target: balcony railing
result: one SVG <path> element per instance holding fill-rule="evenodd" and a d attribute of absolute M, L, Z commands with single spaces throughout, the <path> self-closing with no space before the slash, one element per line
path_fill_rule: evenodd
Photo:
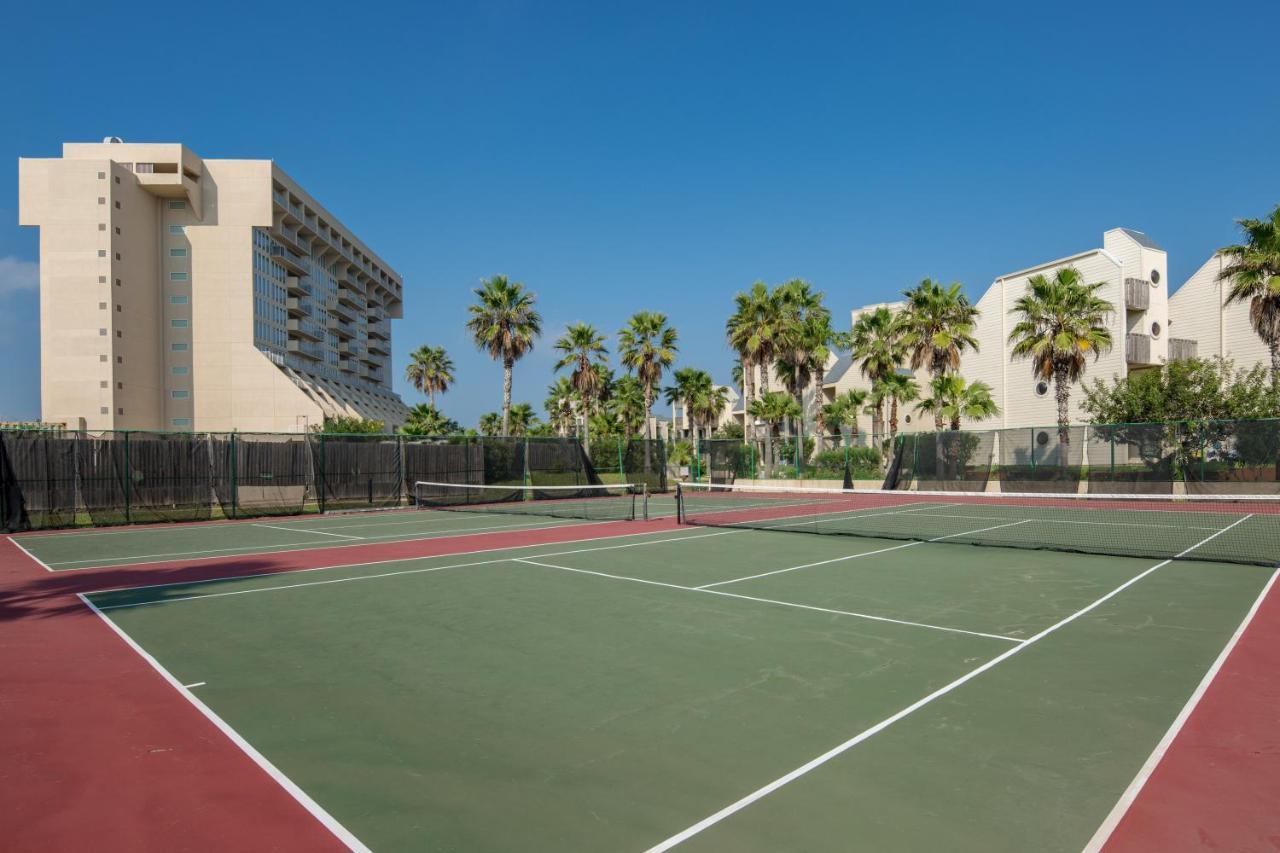
<path fill-rule="evenodd" d="M 1176 338 L 1170 338 L 1168 342 L 1169 348 L 1168 361 L 1179 361 L 1195 359 L 1198 353 L 1198 343 L 1196 340 Z"/>
<path fill-rule="evenodd" d="M 330 315 L 327 319 L 327 324 L 328 328 L 347 338 L 351 338 L 355 337 L 355 328 L 353 324 L 342 319 L 334 315 Z"/>
<path fill-rule="evenodd" d="M 1152 365 L 1151 347 L 1152 340 L 1149 335 L 1131 333 L 1126 335 L 1126 359 L 1129 364 L 1142 365 Z"/>
<path fill-rule="evenodd" d="M 321 346 L 317 343 L 309 341 L 291 338 L 287 342 L 287 351 L 301 356 L 319 361 L 323 359 L 323 351 Z"/>
<path fill-rule="evenodd" d="M 367 333 L 370 338 L 376 337 L 386 340 L 390 340 L 390 334 L 389 323 L 384 320 L 381 321 L 369 322 L 367 326 Z"/>
<path fill-rule="evenodd" d="M 344 303 L 340 302 L 336 297 L 329 297 L 325 302 L 325 306 L 328 311 L 340 317 L 344 318 L 349 322 L 354 322 L 357 315 L 351 308 Z"/>
<path fill-rule="evenodd" d="M 290 335 L 297 335 L 306 337 L 316 341 L 323 341 L 325 337 L 324 329 L 313 320 L 302 317 L 292 317 L 287 319 L 286 329 Z"/>
<path fill-rule="evenodd" d="M 1143 311 L 1149 309 L 1150 301 L 1151 284 L 1147 280 L 1135 278 L 1125 278 L 1125 303 L 1128 310 Z"/>
<path fill-rule="evenodd" d="M 271 248 L 271 255 L 286 265 L 300 272 L 306 273 L 309 269 L 306 259 L 296 252 L 286 247 L 274 244 Z"/>

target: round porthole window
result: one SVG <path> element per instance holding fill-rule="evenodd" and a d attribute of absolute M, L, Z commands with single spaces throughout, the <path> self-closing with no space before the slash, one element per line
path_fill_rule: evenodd
<path fill-rule="evenodd" d="M 1153 286 L 1155 286 L 1159 284 L 1161 280 L 1161 275 L 1159 270 L 1153 269 L 1150 274 L 1150 280 Z"/>
<path fill-rule="evenodd" d="M 1161 325 L 1157 322 L 1153 322 L 1151 325 L 1151 333 L 1153 338 L 1158 338 L 1161 333 Z"/>
<path fill-rule="evenodd" d="M 906 415 L 905 418 L 905 422 L 907 423 L 911 423 L 911 415 Z"/>
<path fill-rule="evenodd" d="M 1049 441 L 1049 436 L 1047 432 L 1041 431 L 1036 436 L 1036 443 L 1041 446 L 1046 445 Z"/>
<path fill-rule="evenodd" d="M 1039 396 L 1044 396 L 1048 393 L 1049 387 L 1048 383 L 1044 381 L 1039 381 L 1035 387 L 1035 393 Z"/>

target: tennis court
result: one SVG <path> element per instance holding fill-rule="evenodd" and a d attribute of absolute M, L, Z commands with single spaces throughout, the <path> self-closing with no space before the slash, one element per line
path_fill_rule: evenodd
<path fill-rule="evenodd" d="M 599 521 L 512 516 L 483 503 L 472 513 L 421 511 L 175 528 L 14 537 L 52 568 L 146 563 L 148 551 L 345 547 L 349 562 L 303 571 L 94 591 L 81 596 L 264 764 L 298 787 L 298 797 L 353 849 L 570 850 L 1079 850 L 1088 845 L 1274 578 L 1275 569 L 1248 559 L 1271 546 L 1277 516 L 1263 505 L 1136 504 L 1020 505 L 905 493 L 848 495 L 685 488 L 682 526 L 672 524 L 670 498 L 650 498 L 650 520 L 603 532 Z M 568 526 L 582 541 L 471 549 L 474 553 L 361 561 L 376 536 L 434 538 L 498 525 Z M 1088 541 L 1157 555 L 1078 553 L 1061 550 Z M 253 539 L 278 534 L 301 544 Z M 514 512 L 544 511 L 517 501 Z M 1080 540 L 1060 543 L 1065 528 Z"/>

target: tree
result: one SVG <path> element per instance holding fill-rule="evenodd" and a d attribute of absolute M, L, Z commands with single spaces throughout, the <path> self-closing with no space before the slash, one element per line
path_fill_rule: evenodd
<path fill-rule="evenodd" d="M 914 401 L 919 398 L 920 388 L 914 377 L 906 374 L 894 372 L 881 377 L 877 383 L 877 388 L 882 399 L 888 400 L 890 404 L 889 431 L 889 447 L 894 446 L 899 424 L 898 419 L 899 405 Z"/>
<path fill-rule="evenodd" d="M 455 434 L 461 431 L 460 425 L 455 421 L 446 417 L 431 404 L 418 404 L 411 409 L 406 420 L 399 430 L 400 434 L 419 436 L 441 436 Z"/>
<path fill-rule="evenodd" d="M 711 393 L 714 384 L 709 373 L 695 368 L 689 367 L 676 370 L 673 375 L 674 384 L 663 389 L 664 399 L 668 405 L 681 404 L 684 408 L 686 421 L 689 426 L 692 439 L 696 445 L 699 437 L 697 417 L 695 413 L 695 401 L 702 395 Z"/>
<path fill-rule="evenodd" d="M 1105 381 L 1099 379 L 1084 387 L 1083 409 L 1094 424 L 1118 424 L 1231 420 L 1280 417 L 1280 395 L 1273 386 L 1269 369 L 1260 364 L 1248 369 L 1237 369 L 1231 360 L 1216 357 L 1169 362 L 1157 367 Z"/>
<path fill-rule="evenodd" d="M 729 401 L 729 391 L 728 387 L 711 384 L 709 387 L 701 387 L 691 402 L 690 410 L 697 422 L 701 424 L 705 430 L 705 434 L 709 436 Z"/>
<path fill-rule="evenodd" d="M 1272 385 L 1280 390 L 1280 205 L 1276 205 L 1267 219 L 1242 219 L 1238 222 L 1246 238 L 1244 243 L 1225 247 L 1218 251 L 1229 261 L 1219 274 L 1219 280 L 1229 281 L 1231 286 L 1224 304 L 1248 301 L 1250 321 L 1255 331 L 1269 348 Z"/>
<path fill-rule="evenodd" d="M 823 293 L 814 291 L 808 283 L 799 279 L 792 279 L 777 287 L 777 296 L 781 317 L 779 347 L 784 360 L 791 368 L 793 375 L 790 386 L 802 413 L 797 423 L 803 422 L 803 392 L 809 383 L 802 380 L 802 375 L 813 380 L 817 387 L 814 400 L 815 405 L 819 404 L 822 396 L 820 384 L 822 380 L 828 352 L 827 348 L 832 336 L 830 311 L 823 306 Z M 820 434 L 817 439 L 817 450 L 822 450 Z"/>
<path fill-rule="evenodd" d="M 312 425 L 312 431 L 317 433 L 338 434 L 373 434 L 386 432 L 385 424 L 382 420 L 366 419 L 356 416 L 326 416 L 321 425 Z"/>
<path fill-rule="evenodd" d="M 609 419 L 621 431 L 622 437 L 629 439 L 645 430 L 651 400 L 640 380 L 632 376 L 625 376 L 615 383 L 607 408 Z M 649 449 L 646 443 L 646 467 L 649 463 Z"/>
<path fill-rule="evenodd" d="M 907 357 L 908 351 L 903 339 L 905 330 L 901 317 L 888 308 L 883 306 L 859 315 L 854 324 L 848 338 L 853 355 L 863 376 L 870 380 L 873 388 L 879 380 L 894 373 Z M 884 431 L 883 400 L 876 398 L 873 403 L 873 442 L 878 448 Z"/>
<path fill-rule="evenodd" d="M 987 383 L 979 381 L 968 383 L 960 375 L 946 374 L 933 379 L 930 384 L 931 396 L 923 399 L 915 406 L 918 412 L 935 414 L 935 422 L 949 421 L 951 430 L 959 430 L 962 418 L 974 421 L 982 421 L 998 415 L 999 409 L 991 395 L 991 388 Z"/>
<path fill-rule="evenodd" d="M 1106 316 L 1116 310 L 1112 304 L 1096 294 L 1106 283 L 1085 284 L 1079 271 L 1069 266 L 1058 269 L 1051 278 L 1041 274 L 1029 278 L 1026 293 L 1015 302 L 1010 312 L 1018 318 L 1008 337 L 1012 358 L 1025 358 L 1030 360 L 1034 377 L 1054 382 L 1060 440 L 1069 443 L 1069 402 L 1071 385 L 1081 380 L 1086 368 L 1088 354 L 1095 360 L 1112 347 L 1112 337 L 1105 324 Z"/>
<path fill-rule="evenodd" d="M 777 298 L 763 282 L 757 281 L 748 292 L 735 294 L 735 310 L 726 323 L 726 335 L 729 345 L 737 352 L 744 367 L 743 373 L 744 407 L 748 407 L 756 397 L 756 380 L 758 375 L 763 392 L 769 391 L 768 370 L 776 355 L 780 320 L 780 312 Z M 754 439 L 754 424 L 747 433 Z"/>
<path fill-rule="evenodd" d="M 567 377 L 557 377 L 556 381 L 548 387 L 548 395 L 544 403 L 544 407 L 548 414 L 548 420 L 558 436 L 567 436 L 572 429 L 575 419 L 575 412 L 581 403 L 577 394 Z"/>
<path fill-rule="evenodd" d="M 493 412 L 483 414 L 479 420 L 478 426 L 480 434 L 487 437 L 491 437 L 504 434 L 503 429 L 504 417 L 499 413 Z"/>
<path fill-rule="evenodd" d="M 570 326 L 553 346 L 563 354 L 555 364 L 555 370 L 571 368 L 570 381 L 583 403 L 584 415 L 584 445 L 589 445 L 588 419 L 606 386 L 606 375 L 597 362 L 607 356 L 608 351 L 604 344 L 604 336 L 589 324 L 580 322 Z"/>
<path fill-rule="evenodd" d="M 850 389 L 836 396 L 833 400 L 822 407 L 822 424 L 839 429 L 841 433 L 843 446 L 848 446 L 849 437 L 843 428 L 847 426 L 854 437 L 857 433 L 857 425 L 859 413 L 868 399 L 868 392 L 858 389 Z"/>
<path fill-rule="evenodd" d="M 537 418 L 533 407 L 527 403 L 513 404 L 509 412 L 509 436 L 524 436 L 537 426 Z"/>
<path fill-rule="evenodd" d="M 766 424 L 764 463 L 769 477 L 773 477 L 774 467 L 774 434 L 779 424 L 786 420 L 800 416 L 800 407 L 791 395 L 781 392 L 766 392 L 751 403 L 748 414 Z"/>
<path fill-rule="evenodd" d="M 525 291 L 521 283 L 508 281 L 507 277 L 499 275 L 481 282 L 481 287 L 473 291 L 479 300 L 468 308 L 471 316 L 466 325 L 478 347 L 495 359 L 501 360 L 503 369 L 502 433 L 507 434 L 510 428 L 510 417 L 513 367 L 515 362 L 532 350 L 535 340 L 541 335 L 541 317 L 534 307 L 535 295 Z"/>
<path fill-rule="evenodd" d="M 676 330 L 668 326 L 666 314 L 642 311 L 632 316 L 625 327 L 619 331 L 619 360 L 624 367 L 632 371 L 640 383 L 642 390 L 644 412 L 643 417 L 645 439 L 652 439 L 651 421 L 653 400 L 664 371 L 672 366 L 678 351 L 678 335 Z M 645 471 L 649 471 L 651 464 L 651 446 L 646 442 L 644 450 Z"/>
<path fill-rule="evenodd" d="M 978 341 L 973 337 L 974 323 L 979 311 L 969 303 L 958 282 L 945 287 L 927 277 L 916 287 L 906 291 L 907 305 L 902 317 L 903 327 L 902 341 L 909 351 L 911 369 L 927 368 L 934 380 L 940 379 L 945 373 L 959 370 L 962 353 L 969 349 L 978 350 Z M 935 411 L 935 430 L 942 430 L 944 420 L 941 412 Z"/>
<path fill-rule="evenodd" d="M 454 364 L 443 347 L 433 347 L 424 345 L 413 351 L 405 371 L 405 379 L 416 389 L 427 394 L 430 405 L 435 407 L 435 394 L 447 392 L 449 386 L 454 380 Z"/>

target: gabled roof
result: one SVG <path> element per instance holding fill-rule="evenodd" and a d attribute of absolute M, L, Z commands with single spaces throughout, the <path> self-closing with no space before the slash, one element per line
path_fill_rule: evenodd
<path fill-rule="evenodd" d="M 854 365 L 854 359 L 852 354 L 841 354 L 835 364 L 825 372 L 825 385 L 831 385 L 837 383 Z"/>

